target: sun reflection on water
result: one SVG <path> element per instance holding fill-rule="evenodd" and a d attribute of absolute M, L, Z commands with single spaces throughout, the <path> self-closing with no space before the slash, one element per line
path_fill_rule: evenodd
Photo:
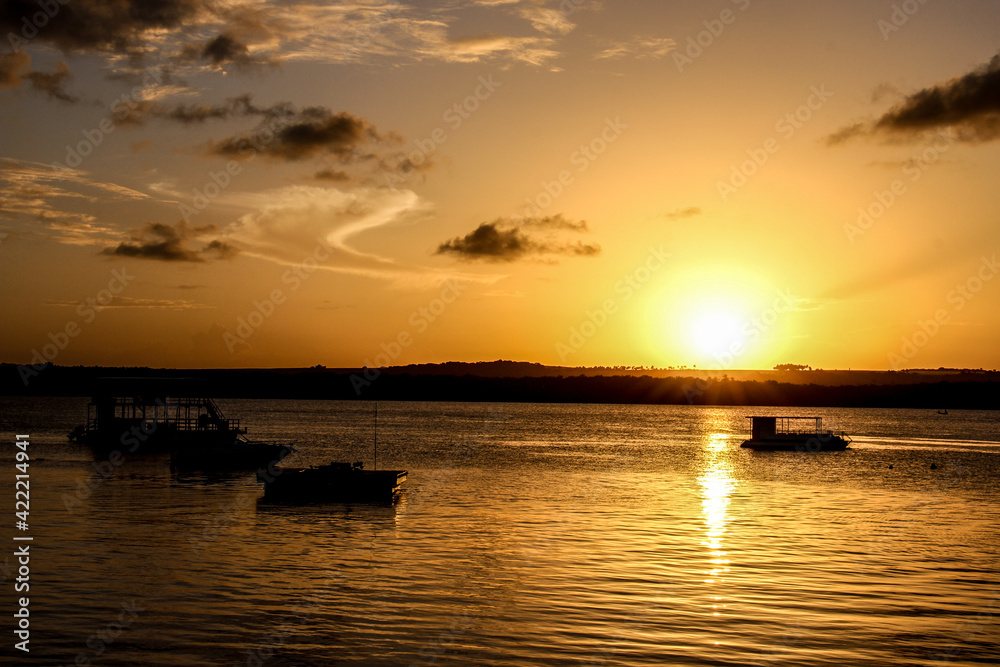
<path fill-rule="evenodd" d="M 725 583 L 730 563 L 725 546 L 728 519 L 727 512 L 731 496 L 735 488 L 735 482 L 730 465 L 725 455 L 725 450 L 729 446 L 730 436 L 725 433 L 712 433 L 706 445 L 705 469 L 698 480 L 702 488 L 702 512 L 705 524 L 705 539 L 702 543 L 709 551 L 710 568 L 706 573 L 705 583 L 714 588 L 710 597 L 714 616 L 719 616 L 726 607 L 718 586 Z"/>

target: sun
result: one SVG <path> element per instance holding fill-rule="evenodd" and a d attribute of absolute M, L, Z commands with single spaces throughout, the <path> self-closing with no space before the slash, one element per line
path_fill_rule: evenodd
<path fill-rule="evenodd" d="M 743 321 L 734 311 L 714 306 L 705 307 L 693 313 L 688 324 L 688 335 L 691 346 L 701 354 L 717 359 L 733 353 L 743 342 Z"/>

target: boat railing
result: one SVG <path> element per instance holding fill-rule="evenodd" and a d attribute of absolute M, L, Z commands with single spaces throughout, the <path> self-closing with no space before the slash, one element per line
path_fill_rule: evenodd
<path fill-rule="evenodd" d="M 181 431 L 246 432 L 240 425 L 240 419 L 215 419 L 211 418 L 205 419 L 206 415 L 202 415 L 198 417 L 180 417 L 162 413 L 157 415 L 151 414 L 144 415 L 138 414 L 131 416 L 116 415 L 115 419 L 131 421 L 140 421 L 151 425 L 166 426 L 174 430 Z M 100 427 L 98 417 L 88 417 L 88 430 L 96 430 Z"/>
<path fill-rule="evenodd" d="M 162 425 L 178 431 L 245 432 L 238 419 L 227 419 L 212 398 L 200 397 L 168 397 L 152 399 L 134 395 L 105 395 L 94 400 L 88 408 L 88 429 L 95 430 L 102 428 L 100 421 L 105 418 L 116 420 L 140 421 L 144 423 Z"/>

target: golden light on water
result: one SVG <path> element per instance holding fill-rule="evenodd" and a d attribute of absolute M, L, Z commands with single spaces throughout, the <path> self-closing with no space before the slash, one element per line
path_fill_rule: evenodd
<path fill-rule="evenodd" d="M 730 437 L 727 433 L 712 433 L 706 444 L 706 468 L 698 480 L 701 487 L 702 503 L 702 511 L 705 527 L 705 540 L 701 543 L 708 549 L 710 568 L 704 583 L 714 586 L 725 583 L 730 563 L 725 544 L 725 537 L 727 533 L 728 511 L 731 496 L 735 488 L 735 483 L 730 466 L 724 457 L 724 452 L 729 443 Z M 727 606 L 722 595 L 711 595 L 713 616 L 719 616 Z"/>

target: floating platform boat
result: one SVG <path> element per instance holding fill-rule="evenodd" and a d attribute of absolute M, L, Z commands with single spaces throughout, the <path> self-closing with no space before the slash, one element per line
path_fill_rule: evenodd
<path fill-rule="evenodd" d="M 253 469 L 277 462 L 295 450 L 294 441 L 280 442 L 253 441 L 246 438 L 247 429 L 240 426 L 239 420 L 226 418 L 217 404 L 200 390 L 198 381 L 184 378 L 101 378 L 89 405 L 86 424 L 77 426 L 69 435 L 69 439 L 88 446 L 99 455 L 108 455 L 116 451 L 121 455 L 170 453 L 173 464 L 193 468 L 208 468 Z"/>
<path fill-rule="evenodd" d="M 751 437 L 742 443 L 741 447 L 759 450 L 812 452 L 844 450 L 852 440 L 843 432 L 836 434 L 829 430 L 823 431 L 822 417 L 754 416 L 750 416 L 751 424 Z"/>
<path fill-rule="evenodd" d="M 401 485 L 408 473 L 403 470 L 364 470 L 362 462 L 331 462 L 330 464 L 303 468 L 276 468 L 267 472 L 258 472 L 257 479 L 264 484 L 264 501 L 321 503 L 328 502 L 366 502 L 393 503 L 398 497 Z"/>

